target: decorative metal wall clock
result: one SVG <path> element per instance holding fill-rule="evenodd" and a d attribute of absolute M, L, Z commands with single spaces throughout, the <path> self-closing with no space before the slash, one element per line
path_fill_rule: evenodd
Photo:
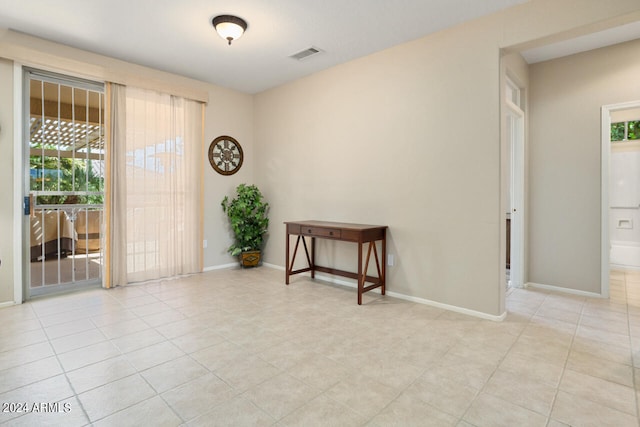
<path fill-rule="evenodd" d="M 231 175 L 237 172 L 243 164 L 243 151 L 240 145 L 236 139 L 232 137 L 223 135 L 216 138 L 212 141 L 209 147 L 208 154 L 209 161 L 214 170 L 223 175 Z"/>

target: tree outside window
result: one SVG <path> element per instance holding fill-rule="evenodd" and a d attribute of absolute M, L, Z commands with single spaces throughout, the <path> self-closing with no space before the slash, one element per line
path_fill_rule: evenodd
<path fill-rule="evenodd" d="M 634 121 L 611 123 L 611 142 L 618 142 L 636 140 L 640 139 L 640 121 Z"/>

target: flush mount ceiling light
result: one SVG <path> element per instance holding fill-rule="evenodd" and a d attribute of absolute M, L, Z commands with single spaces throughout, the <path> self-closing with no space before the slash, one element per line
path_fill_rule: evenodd
<path fill-rule="evenodd" d="M 220 15 L 213 18 L 212 23 L 218 34 L 224 39 L 228 40 L 230 46 L 232 41 L 237 39 L 242 36 L 247 27 L 247 22 L 238 17 L 230 15 Z"/>

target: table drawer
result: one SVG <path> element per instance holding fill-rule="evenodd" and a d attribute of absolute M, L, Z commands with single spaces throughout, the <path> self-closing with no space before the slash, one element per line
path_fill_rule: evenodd
<path fill-rule="evenodd" d="M 304 224 L 301 228 L 301 234 L 310 236 L 330 238 L 341 238 L 341 229 L 326 228 L 322 227 L 304 226 Z"/>
<path fill-rule="evenodd" d="M 301 234 L 301 226 L 298 224 L 287 224 L 287 232 L 290 234 Z"/>

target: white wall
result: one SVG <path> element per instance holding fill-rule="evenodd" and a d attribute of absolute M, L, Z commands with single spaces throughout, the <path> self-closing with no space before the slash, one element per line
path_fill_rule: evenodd
<path fill-rule="evenodd" d="M 611 266 L 627 268 L 640 269 L 640 143 L 635 142 L 613 142 L 610 160 L 609 223 L 610 262 Z M 637 120 L 637 116 L 634 117 L 630 120 Z"/>
<path fill-rule="evenodd" d="M 501 89 L 501 127 L 502 131 L 501 162 L 501 181 L 503 185 L 501 191 L 502 197 L 501 204 L 506 217 L 507 212 L 511 213 L 512 206 L 510 197 L 511 183 L 511 169 L 512 165 L 510 139 L 507 135 L 507 122 L 506 117 L 509 112 L 504 100 L 506 99 L 505 89 L 507 84 L 507 78 L 520 89 L 521 102 L 519 106 L 524 112 L 524 157 L 527 158 L 528 136 L 528 114 L 529 108 L 528 104 L 529 92 L 529 66 L 519 53 L 510 53 L 502 56 Z M 523 172 L 524 178 L 523 188 L 524 208 L 521 213 L 523 224 L 522 247 L 524 264 L 520 266 L 512 265 L 513 270 L 519 266 L 524 281 L 526 282 L 528 268 L 527 261 L 528 240 L 527 225 L 528 220 L 527 213 L 528 209 L 527 202 L 528 180 L 527 182 L 528 171 L 525 163 Z M 500 241 L 506 241 L 506 227 L 502 227 Z M 502 275 L 501 280 L 501 289 L 506 290 L 506 275 Z M 506 260 L 506 247 L 501 246 L 500 258 Z M 514 232 L 514 227 L 512 227 L 512 233 L 510 237 L 513 238 Z M 512 258 L 511 264 L 519 262 Z"/>

